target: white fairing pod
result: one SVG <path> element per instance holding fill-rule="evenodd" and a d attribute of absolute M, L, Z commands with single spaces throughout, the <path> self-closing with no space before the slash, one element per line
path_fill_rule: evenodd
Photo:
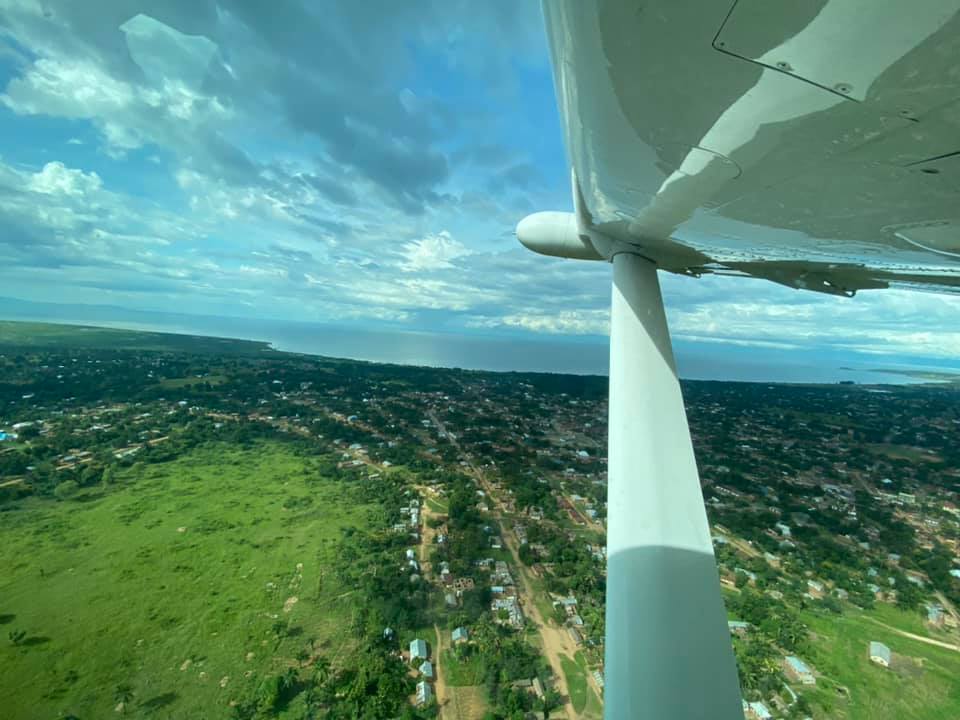
<path fill-rule="evenodd" d="M 606 259 L 598 253 L 586 235 L 580 235 L 576 216 L 572 213 L 558 212 L 539 212 L 523 218 L 517 226 L 517 237 L 524 246 L 533 251 L 545 255 L 572 259 L 601 260 Z"/>

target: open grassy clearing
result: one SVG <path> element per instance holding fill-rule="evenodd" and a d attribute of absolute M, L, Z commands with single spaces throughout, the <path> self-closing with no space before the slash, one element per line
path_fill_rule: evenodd
<path fill-rule="evenodd" d="M 0 526 L 0 620 L 4 633 L 23 630 L 25 639 L 16 647 L 5 639 L 0 646 L 0 697 L 4 697 L 4 718 L 60 717 L 71 713 L 82 719 L 111 717 L 118 700 L 126 698 L 126 714 L 138 717 L 154 711 L 165 717 L 228 718 L 230 701 L 250 692 L 265 674 L 277 673 L 296 663 L 296 656 L 313 637 L 333 661 L 348 652 L 343 628 L 351 614 L 350 588 L 341 587 L 323 570 L 335 552 L 342 527 L 367 525 L 369 508 L 341 501 L 342 487 L 311 470 L 310 462 L 277 443 L 262 443 L 247 452 L 235 446 L 210 445 L 172 463 L 133 467 L 118 473 L 119 486 L 69 502 L 31 499 L 3 514 Z"/>
<path fill-rule="evenodd" d="M 586 692 L 587 697 L 585 706 L 581 716 L 584 718 L 602 718 L 603 712 L 603 706 L 589 682 L 588 676 Z M 583 651 L 576 651 L 574 658 L 576 663 L 587 676 L 590 671 Z"/>
<path fill-rule="evenodd" d="M 439 500 L 431 497 L 426 497 L 426 503 L 431 511 L 437 514 L 444 515 L 448 513 L 448 504 L 444 501 Z"/>
<path fill-rule="evenodd" d="M 907 445 L 885 443 L 881 444 L 869 444 L 865 447 L 875 453 L 883 455 L 895 460 L 906 460 L 912 462 L 925 462 L 938 463 L 943 461 L 942 457 L 925 449 Z"/>
<path fill-rule="evenodd" d="M 484 680 L 484 669 L 481 657 L 477 653 L 462 660 L 458 659 L 450 649 L 445 649 L 441 660 L 445 679 L 448 685 L 452 687 L 460 687 L 482 685 Z"/>
<path fill-rule="evenodd" d="M 585 672 L 576 662 L 565 655 L 560 655 L 561 664 L 566 681 L 572 707 L 578 715 L 582 713 L 586 707 L 588 690 Z"/>
<path fill-rule="evenodd" d="M 873 618 L 910 632 L 917 632 L 917 618 L 887 606 L 880 606 L 875 611 L 863 612 L 851 610 L 842 616 L 803 613 L 803 618 L 816 636 L 809 659 L 820 674 L 815 689 L 803 691 L 813 703 L 821 707 L 815 718 L 861 720 L 954 720 L 960 716 L 960 653 L 932 646 L 903 637 L 871 620 Z M 893 667 L 888 670 L 869 662 L 867 647 L 872 639 L 889 645 L 894 655 Z"/>
<path fill-rule="evenodd" d="M 461 686 L 449 688 L 450 699 L 443 711 L 443 717 L 452 720 L 482 720 L 489 707 L 486 688 L 482 686 Z"/>
<path fill-rule="evenodd" d="M 228 378 L 224 375 L 206 375 L 198 377 L 168 378 L 161 381 L 159 385 L 166 388 L 181 388 L 196 385 L 201 385 L 208 384 L 212 386 L 224 384 Z"/>

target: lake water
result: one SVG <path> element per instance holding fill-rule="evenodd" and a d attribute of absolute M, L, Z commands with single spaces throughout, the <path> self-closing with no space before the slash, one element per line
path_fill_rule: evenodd
<path fill-rule="evenodd" d="M 96 325 L 267 341 L 278 350 L 388 363 L 498 371 L 526 371 L 602 375 L 608 372 L 608 348 L 606 338 L 539 338 L 407 331 L 393 329 L 371 330 L 325 324 L 157 313 L 91 306 L 42 305 L 17 301 L 7 304 L 6 318 Z M 832 384 L 847 380 L 861 384 L 906 384 L 918 381 L 906 374 L 878 372 L 883 369 L 918 370 L 931 368 L 918 358 L 878 357 L 837 352 L 782 350 L 710 343 L 679 342 L 674 343 L 680 376 L 687 379 Z"/>
<path fill-rule="evenodd" d="M 537 339 L 391 330 L 370 330 L 323 325 L 244 321 L 219 326 L 217 334 L 269 341 L 277 350 L 390 363 L 498 371 L 523 371 L 607 375 L 609 362 L 606 338 L 574 339 Z M 877 371 L 883 368 L 915 369 L 914 365 L 897 360 L 825 355 L 821 353 L 786 351 L 726 346 L 715 343 L 681 342 L 675 343 L 679 374 L 685 379 L 828 384 L 850 381 L 860 384 L 906 384 L 918 381 L 907 375 Z"/>

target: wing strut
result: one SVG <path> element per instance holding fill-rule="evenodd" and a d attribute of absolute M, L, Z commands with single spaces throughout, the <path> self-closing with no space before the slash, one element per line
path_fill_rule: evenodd
<path fill-rule="evenodd" d="M 655 265 L 641 256 L 624 252 L 613 255 L 609 396 L 608 502 L 605 687 L 605 717 L 609 719 L 741 720 L 743 715 L 737 675 L 704 504 Z"/>

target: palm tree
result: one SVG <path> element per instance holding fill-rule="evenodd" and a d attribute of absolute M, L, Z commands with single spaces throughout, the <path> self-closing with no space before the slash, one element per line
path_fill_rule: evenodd
<path fill-rule="evenodd" d="M 315 676 L 317 684 L 324 685 L 330 676 L 331 664 L 328 658 L 321 656 L 315 662 Z"/>

